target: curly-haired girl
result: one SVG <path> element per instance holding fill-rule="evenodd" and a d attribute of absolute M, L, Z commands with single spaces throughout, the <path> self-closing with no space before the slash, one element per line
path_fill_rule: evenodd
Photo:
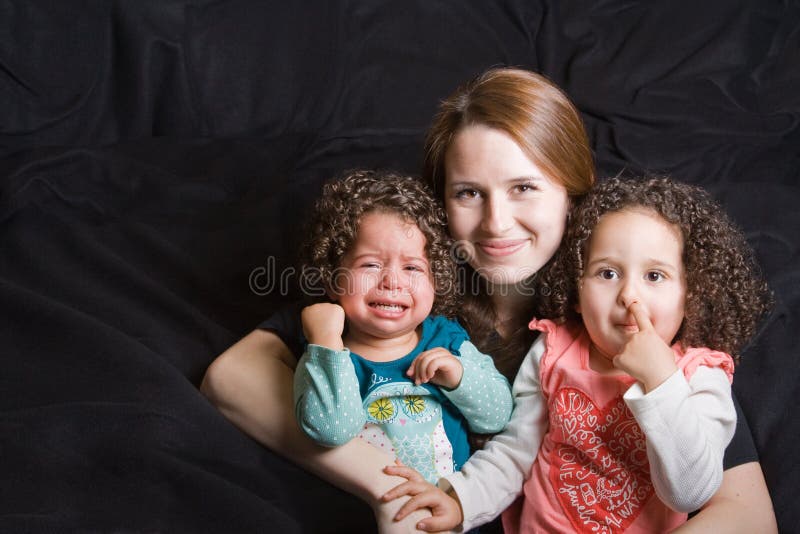
<path fill-rule="evenodd" d="M 443 212 L 420 180 L 388 173 L 358 171 L 325 185 L 312 219 L 302 272 L 307 289 L 324 293 L 330 301 L 306 306 L 300 315 L 308 344 L 295 373 L 295 406 L 299 425 L 315 441 L 326 446 L 339 446 L 358 436 L 394 455 L 433 481 L 460 468 L 469 455 L 467 430 L 484 433 L 500 431 L 507 424 L 513 405 L 508 381 L 496 370 L 490 357 L 479 352 L 469 341 L 466 332 L 457 322 L 435 313 L 454 313 L 455 267 L 450 255 Z"/>
<path fill-rule="evenodd" d="M 735 357 L 756 331 L 757 323 L 769 307 L 770 295 L 743 236 L 704 190 L 661 177 L 643 179 L 610 178 L 599 185 L 573 210 L 565 239 L 554 261 L 539 274 L 537 316 L 529 326 L 542 332 L 519 373 L 527 378 L 527 394 L 540 396 L 540 409 L 531 412 L 531 436 L 523 440 L 503 441 L 475 454 L 461 472 L 448 477 L 444 488 L 457 496 L 459 503 L 440 490 L 425 485 L 407 468 L 388 468 L 411 479 L 387 495 L 415 494 L 400 515 L 416 506 L 415 499 L 454 516 L 454 528 L 477 501 L 496 503 L 495 515 L 503 509 L 509 497 L 492 490 L 492 477 L 506 469 L 525 469 L 524 500 L 504 512 L 503 523 L 508 532 L 664 532 L 686 521 L 686 512 L 699 508 L 713 495 L 722 481 L 723 453 L 734 432 L 736 417 L 730 389 Z"/>

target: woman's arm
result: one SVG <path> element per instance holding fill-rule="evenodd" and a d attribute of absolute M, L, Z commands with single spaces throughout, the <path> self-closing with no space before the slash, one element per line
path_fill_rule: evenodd
<path fill-rule="evenodd" d="M 255 330 L 227 350 L 211 364 L 200 386 L 201 392 L 237 427 L 270 449 L 338 487 L 363 499 L 374 509 L 379 525 L 392 525 L 392 532 L 413 532 L 416 521 L 431 514 L 426 511 L 418 511 L 415 517 L 406 519 L 400 524 L 391 522 L 395 513 L 407 499 L 399 499 L 390 503 L 382 503 L 379 498 L 390 489 L 405 481 L 405 478 L 385 475 L 381 469 L 394 462 L 391 458 L 365 442 L 355 439 L 340 447 L 329 449 L 317 446 L 302 432 L 296 421 L 293 406 L 293 370 L 297 361 L 282 340 L 272 332 Z"/>
<path fill-rule="evenodd" d="M 293 426 L 294 416 L 291 406 L 293 376 L 296 360 L 282 340 L 271 331 L 255 330 L 232 346 L 215 359 L 209 367 L 199 389 L 221 413 L 243 431 L 270 449 L 290 458 L 294 451 L 289 445 L 295 440 L 291 432 L 283 432 Z M 283 398 L 289 400 L 289 404 L 282 406 Z"/>
<path fill-rule="evenodd" d="M 778 533 L 773 507 L 760 464 L 756 462 L 749 462 L 724 470 L 722 484 L 720 488 L 699 512 L 686 523 L 672 532 L 683 534 L 714 532 L 735 533 Z"/>

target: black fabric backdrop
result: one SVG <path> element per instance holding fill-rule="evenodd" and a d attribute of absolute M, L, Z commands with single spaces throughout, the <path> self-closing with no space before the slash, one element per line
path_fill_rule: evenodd
<path fill-rule="evenodd" d="M 800 211 L 800 5 L 792 0 L 627 1 L 565 0 L 466 2 L 460 0 L 259 2 L 250 0 L 0 0 L 0 411 L 0 532 L 357 532 L 375 529 L 364 504 L 279 459 L 232 426 L 196 390 L 211 359 L 259 322 L 293 291 L 291 271 L 298 224 L 326 178 L 348 167 L 373 166 L 419 171 L 423 135 L 439 100 L 489 65 L 514 65 L 541 71 L 563 87 L 583 112 L 602 175 L 651 169 L 709 187 L 746 231 L 776 294 L 776 308 L 736 372 L 735 388 L 752 427 L 782 532 L 800 531 L 795 492 L 800 480 L 796 449 L 800 423 L 794 406 L 800 394 L 796 356 L 800 340 Z M 282 272 L 290 290 L 272 284 Z"/>

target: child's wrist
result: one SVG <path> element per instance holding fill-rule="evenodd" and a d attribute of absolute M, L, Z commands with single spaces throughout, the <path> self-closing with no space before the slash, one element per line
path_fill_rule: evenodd
<path fill-rule="evenodd" d="M 453 391 L 459 387 L 461 383 L 460 379 L 457 381 L 451 381 L 439 380 L 437 381 L 431 380 L 431 382 L 449 391 Z"/>
<path fill-rule="evenodd" d="M 317 345 L 336 351 L 340 351 L 344 349 L 343 339 L 337 335 L 313 335 L 307 339 L 309 344 Z"/>
<path fill-rule="evenodd" d="M 461 384 L 463 380 L 464 374 L 464 368 L 459 361 L 459 365 L 458 368 L 460 372 L 457 372 L 458 375 L 456 380 L 454 381 L 454 385 L 450 388 L 453 389 L 457 389 Z"/>
<path fill-rule="evenodd" d="M 454 500 L 457 506 L 459 513 L 459 525 L 463 524 L 464 520 L 464 515 L 463 506 L 454 487 L 451 484 L 447 483 L 445 488 L 441 488 L 447 496 Z"/>
<path fill-rule="evenodd" d="M 671 361 L 669 365 L 664 365 L 654 369 L 652 369 L 648 372 L 646 377 L 641 380 L 645 394 L 648 393 L 657 388 L 671 377 L 679 368 Z"/>
<path fill-rule="evenodd" d="M 460 386 L 463 380 L 464 374 L 464 370 L 463 365 L 459 363 L 458 370 L 454 373 L 458 375 L 452 377 L 452 380 L 442 381 L 439 385 L 445 388 L 450 391 L 455 390 Z"/>

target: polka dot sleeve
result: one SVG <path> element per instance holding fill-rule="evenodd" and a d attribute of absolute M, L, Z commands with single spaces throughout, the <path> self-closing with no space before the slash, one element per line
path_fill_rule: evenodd
<path fill-rule="evenodd" d="M 442 389 L 443 394 L 458 408 L 467 421 L 471 431 L 479 433 L 497 433 L 504 429 L 510 418 L 513 405 L 511 389 L 507 381 L 496 368 L 491 357 L 482 353 L 469 341 L 465 341 L 460 347 L 461 361 L 464 371 L 460 384 L 453 390 Z"/>
<path fill-rule="evenodd" d="M 331 447 L 342 445 L 355 437 L 362 428 L 365 422 L 358 382 L 348 349 L 337 351 L 310 343 L 299 362 L 295 372 L 294 387 L 295 411 L 299 425 L 310 438 L 321 445 Z"/>

